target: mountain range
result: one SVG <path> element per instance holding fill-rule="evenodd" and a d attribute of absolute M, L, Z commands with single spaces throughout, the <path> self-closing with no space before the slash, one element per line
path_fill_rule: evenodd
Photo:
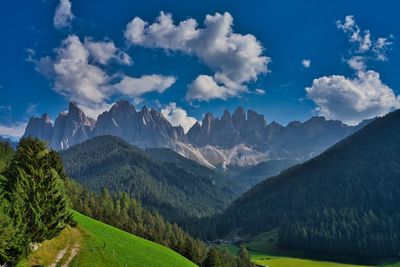
<path fill-rule="evenodd" d="M 40 117 L 32 117 L 29 121 L 23 137 L 31 136 L 44 140 L 55 150 L 64 150 L 74 145 L 94 137 L 104 135 L 111 135 L 119 137 L 131 144 L 144 148 L 170 148 L 185 157 L 196 161 L 210 168 L 255 165 L 261 162 L 280 159 L 302 161 L 309 159 L 366 125 L 370 121 L 365 121 L 356 126 L 349 126 L 339 121 L 327 120 L 322 117 L 314 117 L 304 122 L 294 121 L 285 126 L 279 124 L 274 121 L 268 124 L 263 116 L 252 110 L 245 112 L 243 108 L 239 107 L 231 114 L 227 109 L 219 119 L 210 113 L 205 114 L 202 122 L 196 122 L 186 134 L 181 126 L 173 126 L 161 113 L 154 109 L 148 109 L 145 105 L 141 110 L 137 110 L 127 100 L 121 100 L 112 106 L 110 110 L 105 112 L 98 116 L 97 121 L 85 115 L 83 111 L 74 103 L 70 103 L 68 111 L 60 113 L 53 124 L 50 117 L 45 113 Z"/>

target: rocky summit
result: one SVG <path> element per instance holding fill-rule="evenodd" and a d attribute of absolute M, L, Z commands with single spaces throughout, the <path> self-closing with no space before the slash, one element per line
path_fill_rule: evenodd
<path fill-rule="evenodd" d="M 269 125 L 263 115 L 251 110 L 246 111 L 241 107 L 237 108 L 232 114 L 226 109 L 221 117 L 216 117 L 210 113 L 205 114 L 201 124 L 197 121 L 186 134 L 181 126 L 174 127 L 161 113 L 154 109 L 150 109 L 145 106 L 139 111 L 126 100 L 121 100 L 112 106 L 110 110 L 105 112 L 98 116 L 97 121 L 86 116 L 82 110 L 74 103 L 70 103 L 68 111 L 60 113 L 53 124 L 47 113 L 40 117 L 34 117 L 30 119 L 25 131 L 24 137 L 32 136 L 44 140 L 55 150 L 63 150 L 96 136 L 109 135 L 117 136 L 132 144 L 145 148 L 154 148 L 163 147 L 170 148 L 184 156 L 211 168 L 217 167 L 242 166 L 254 165 L 272 159 L 294 159 L 302 161 L 317 155 L 326 149 L 364 126 L 367 122 L 362 123 L 356 126 L 349 126 L 339 121 L 327 120 L 322 117 L 314 117 L 304 122 L 294 121 L 285 126 L 279 124 L 273 121 Z"/>

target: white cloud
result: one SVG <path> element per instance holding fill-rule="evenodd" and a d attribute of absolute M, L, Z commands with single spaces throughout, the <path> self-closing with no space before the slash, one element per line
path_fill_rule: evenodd
<path fill-rule="evenodd" d="M 63 40 L 61 47 L 56 50 L 57 56 L 53 62 L 54 79 L 54 89 L 59 93 L 65 96 L 70 100 L 74 101 L 83 105 L 93 103 L 97 104 L 102 103 L 107 98 L 101 87 L 105 85 L 109 78 L 107 74 L 103 70 L 96 66 L 89 63 L 89 52 L 81 42 L 77 36 L 72 35 Z"/>
<path fill-rule="evenodd" d="M 118 83 L 113 86 L 121 93 L 128 96 L 139 96 L 149 92 L 156 91 L 160 93 L 163 92 L 174 84 L 177 78 L 171 76 L 167 76 L 152 74 L 154 75 L 144 75 L 139 78 L 135 78 L 127 76 L 124 76 L 122 80 Z"/>
<path fill-rule="evenodd" d="M 153 24 L 149 24 L 140 18 L 136 17 L 128 24 L 124 33 L 127 40 L 133 44 L 139 45 L 152 48 L 161 48 L 173 51 L 179 51 L 190 55 L 194 55 L 215 71 L 214 77 L 201 75 L 188 87 L 187 99 L 208 100 L 212 98 L 224 98 L 237 95 L 242 92 L 247 91 L 244 85 L 248 82 L 256 80 L 259 74 L 269 71 L 267 66 L 271 58 L 262 55 L 263 51 L 263 47 L 256 37 L 250 34 L 245 35 L 234 33 L 232 28 L 233 22 L 232 16 L 228 13 L 211 15 L 207 15 L 204 22 L 204 28 L 199 28 L 196 20 L 189 18 L 175 25 L 172 19 L 172 15 L 161 12 L 160 15 Z M 198 84 L 199 80 L 204 82 L 206 80 L 213 85 L 217 92 L 213 93 L 194 85 Z"/>
<path fill-rule="evenodd" d="M 186 110 L 176 106 L 176 103 L 172 102 L 167 106 L 163 109 L 161 111 L 162 115 L 174 126 L 179 126 L 179 124 L 183 128 L 185 133 L 194 125 L 197 120 L 195 118 L 191 117 L 188 116 Z"/>
<path fill-rule="evenodd" d="M 186 95 L 186 100 L 193 100 L 193 99 L 206 101 L 217 98 L 226 99 L 229 95 L 229 88 L 222 85 L 218 85 L 212 77 L 207 75 L 199 75 L 192 83 L 188 85 L 188 91 Z"/>
<path fill-rule="evenodd" d="M 347 33 L 349 38 L 349 42 L 356 44 L 357 48 L 356 50 L 351 52 L 358 54 L 359 57 L 366 54 L 372 55 L 375 60 L 383 61 L 387 61 L 386 52 L 390 47 L 394 43 L 390 40 L 394 38 L 392 35 L 388 38 L 380 37 L 376 39 L 372 36 L 370 31 L 366 30 L 362 31 L 356 23 L 353 15 L 346 16 L 344 21 L 338 20 L 336 23 L 337 27 L 345 33 Z M 363 60 L 366 61 L 367 57 Z"/>
<path fill-rule="evenodd" d="M 387 61 L 386 50 L 390 49 L 390 47 L 393 43 L 392 41 L 387 38 L 385 38 L 381 37 L 377 39 L 373 48 L 374 53 L 376 54 L 377 60 L 382 61 Z M 393 36 L 391 36 L 390 39 L 393 39 Z"/>
<path fill-rule="evenodd" d="M 55 14 L 53 20 L 54 27 L 58 29 L 64 28 L 70 26 L 72 21 L 74 18 L 74 16 L 71 9 L 72 5 L 70 1 L 68 0 L 60 0 L 60 2 L 56 9 Z"/>
<path fill-rule="evenodd" d="M 86 38 L 84 44 L 84 45 L 88 50 L 93 58 L 99 63 L 104 65 L 108 63 L 112 59 L 122 64 L 128 65 L 132 65 L 133 62 L 130 56 L 116 47 L 113 41 L 106 41 L 96 42 L 89 38 Z"/>
<path fill-rule="evenodd" d="M 302 62 L 301 62 L 304 68 L 310 68 L 311 62 L 311 60 L 307 59 L 303 59 Z"/>
<path fill-rule="evenodd" d="M 365 119 L 383 115 L 395 109 L 400 107 L 400 101 L 399 96 L 396 96 L 393 90 L 381 81 L 379 73 L 371 70 L 367 71 L 358 71 L 355 78 L 351 79 L 338 75 L 326 76 L 313 80 L 311 87 L 306 88 L 307 97 L 315 102 L 319 114 L 329 119 L 337 119 L 351 125 L 356 124 Z"/>
<path fill-rule="evenodd" d="M 256 94 L 260 95 L 264 95 L 266 93 L 265 90 L 259 88 L 258 87 L 255 91 Z"/>
<path fill-rule="evenodd" d="M 78 103 L 78 106 L 87 116 L 92 118 L 97 119 L 98 116 L 104 112 L 110 110 L 110 108 L 116 103 L 101 103 L 99 104 L 93 104 L 89 106 L 87 105 L 79 105 Z"/>
<path fill-rule="evenodd" d="M 348 60 L 347 59 L 347 63 L 353 70 L 357 70 L 357 71 L 361 70 L 365 70 L 366 68 L 365 57 L 361 56 L 353 56 L 353 57 Z"/>
<path fill-rule="evenodd" d="M 19 122 L 10 125 L 0 124 L 0 136 L 1 136 L 13 139 L 19 139 L 24 133 L 27 123 L 25 122 Z"/>
<path fill-rule="evenodd" d="M 58 93 L 62 95 L 69 101 L 74 101 L 84 110 L 90 115 L 95 118 L 100 113 L 109 107 L 110 97 L 120 94 L 137 98 L 146 92 L 156 91 L 161 93 L 171 86 L 175 81 L 176 77 L 157 75 L 158 74 L 146 75 L 136 78 L 123 75 L 111 75 L 101 68 L 103 66 L 93 64 L 90 59 L 93 58 L 100 64 L 106 64 L 113 58 L 120 60 L 121 51 L 114 46 L 113 42 L 95 42 L 88 38 L 82 43 L 77 35 L 71 35 L 62 41 L 61 46 L 55 49 L 55 57 L 45 56 L 35 60 L 36 53 L 33 49 L 28 50 L 28 58 L 27 60 L 35 64 L 36 70 L 40 72 L 53 82 L 53 89 Z"/>

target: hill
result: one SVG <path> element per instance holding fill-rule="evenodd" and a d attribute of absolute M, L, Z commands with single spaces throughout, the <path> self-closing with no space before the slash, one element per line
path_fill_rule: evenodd
<path fill-rule="evenodd" d="M 220 218 L 217 229 L 221 237 L 230 233 L 238 233 L 242 236 L 249 236 L 279 228 L 279 247 L 288 249 L 299 250 L 329 257 L 355 257 L 363 259 L 391 257 L 396 256 L 400 250 L 400 225 L 396 222 L 400 220 L 400 185 L 400 109 L 373 122 L 320 155 L 302 164 L 291 168 L 277 176 L 266 180 L 250 190 L 232 204 Z"/>
<path fill-rule="evenodd" d="M 69 262 L 71 266 L 155 266 L 196 266 L 196 265 L 177 253 L 165 247 L 147 240 L 138 237 L 75 212 L 73 217 L 78 223 L 78 228 L 68 228 L 63 231 L 61 235 L 40 245 L 38 250 L 32 253 L 27 259 L 20 262 L 18 266 L 31 266 L 41 264 L 48 266 L 52 263 L 63 264 Z"/>
<path fill-rule="evenodd" d="M 108 188 L 112 193 L 126 192 L 142 202 L 145 207 L 158 211 L 169 220 L 175 222 L 186 218 L 201 217 L 211 215 L 225 208 L 236 195 L 229 189 L 220 184 L 216 176 L 199 167 L 194 167 L 188 169 L 172 162 L 164 162 L 150 158 L 144 151 L 128 143 L 117 137 L 109 136 L 99 136 L 72 147 L 61 154 L 67 175 L 72 178 L 77 180 L 91 190 L 99 191 L 104 187 Z M 192 168 L 203 170 L 197 173 Z"/>

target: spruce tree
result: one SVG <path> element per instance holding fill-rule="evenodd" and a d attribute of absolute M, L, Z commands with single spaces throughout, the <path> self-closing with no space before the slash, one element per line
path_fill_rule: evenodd
<path fill-rule="evenodd" d="M 65 176 L 60 158 L 55 152 L 48 149 L 45 143 L 36 139 L 28 138 L 21 140 L 7 173 L 8 180 L 7 187 L 9 193 L 9 200 L 13 203 L 11 212 L 15 225 L 25 224 L 24 230 L 25 238 L 32 242 L 41 242 L 56 236 L 71 220 L 71 216 L 68 205 L 68 199 L 65 190 L 64 182 Z"/>

